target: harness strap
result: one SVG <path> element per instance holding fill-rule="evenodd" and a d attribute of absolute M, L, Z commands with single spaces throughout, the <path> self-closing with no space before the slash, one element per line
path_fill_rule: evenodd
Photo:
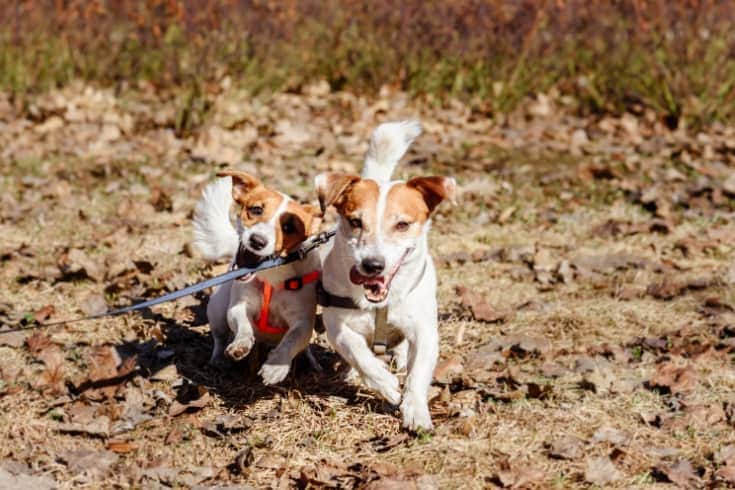
<path fill-rule="evenodd" d="M 373 338 L 373 351 L 378 355 L 382 355 L 386 353 L 388 348 L 388 338 L 387 334 L 388 326 L 388 322 L 387 318 L 388 312 L 388 307 L 377 308 L 375 315 L 375 328 Z"/>
<path fill-rule="evenodd" d="M 263 286 L 261 310 L 256 322 L 257 329 L 263 333 L 271 335 L 284 335 L 288 330 L 288 326 L 274 326 L 268 323 L 271 300 L 274 288 L 287 291 L 298 291 L 305 285 L 319 280 L 321 273 L 318 269 L 303 276 L 296 276 L 288 279 L 274 286 L 268 282 L 262 281 Z"/>

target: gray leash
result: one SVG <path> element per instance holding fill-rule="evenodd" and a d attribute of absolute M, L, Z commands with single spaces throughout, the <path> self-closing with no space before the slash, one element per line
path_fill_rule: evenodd
<path fill-rule="evenodd" d="M 298 249 L 283 257 L 272 257 L 266 259 L 253 268 L 237 268 L 217 276 L 156 298 L 132 305 L 111 310 L 103 313 L 67 320 L 63 320 L 0 331 L 0 335 L 8 333 L 74 323 L 108 317 L 112 317 L 147 308 L 194 294 L 205 289 L 219 285 L 256 272 L 276 267 L 299 260 L 303 260 L 310 252 L 329 241 L 337 231 L 333 230 L 315 235 L 312 239 L 305 243 Z"/>

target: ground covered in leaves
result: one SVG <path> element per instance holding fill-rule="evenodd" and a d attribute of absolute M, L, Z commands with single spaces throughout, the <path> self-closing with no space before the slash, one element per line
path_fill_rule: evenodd
<path fill-rule="evenodd" d="M 0 486 L 67 487 L 77 485 L 206 487 L 222 485 L 402 488 L 465 487 L 581 487 L 726 486 L 735 483 L 735 261 L 735 128 L 714 126 L 699 134 L 670 129 L 649 112 L 594 119 L 574 116 L 571 100 L 552 93 L 526 102 L 514 114 L 493 119 L 457 103 L 438 105 L 385 90 L 374 100 L 331 91 L 318 83 L 301 92 L 256 99 L 224 86 L 214 95 L 208 121 L 190 134 L 180 134 L 174 104 L 145 85 L 117 93 L 76 84 L 38 97 L 30 107 L 17 107 L 0 93 L 0 278 L 0 329 L 30 327 L 160 295 L 223 271 L 225 266 L 206 264 L 191 247 L 190 213 L 202 188 L 220 168 L 231 166 L 258 174 L 264 181 L 306 201 L 315 201 L 310 182 L 320 170 L 359 171 L 370 130 L 381 121 L 418 116 L 426 128 L 399 170 L 399 175 L 450 174 L 459 180 L 460 205 L 442 208 L 434 220 L 431 242 L 439 273 L 441 358 L 431 396 L 435 433 L 414 435 L 401 432 L 396 410 L 358 384 L 343 381 L 344 366 L 320 335 L 313 340 L 324 374 L 313 373 L 303 361 L 282 385 L 265 389 L 256 378 L 258 355 L 225 373 L 206 365 L 211 348 L 202 295 L 128 316 L 0 335 Z"/>

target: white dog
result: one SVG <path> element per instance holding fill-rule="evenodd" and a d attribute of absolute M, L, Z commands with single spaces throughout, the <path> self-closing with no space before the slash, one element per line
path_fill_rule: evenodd
<path fill-rule="evenodd" d="M 321 261 L 318 253 L 309 253 L 305 259 L 247 276 L 217 288 L 208 302 L 207 313 L 214 345 L 210 363 L 220 365 L 224 362 L 223 353 L 235 361 L 245 358 L 251 350 L 256 340 L 274 346 L 259 373 L 265 384 L 275 384 L 286 378 L 295 355 L 306 349 L 309 356 L 308 346 L 313 330 L 316 311 L 316 284 L 319 279 Z M 232 267 L 252 267 L 267 257 L 276 256 L 293 251 L 313 232 L 317 231 L 320 213 L 313 207 L 300 204 L 282 193 L 266 188 L 258 179 L 243 172 L 228 171 L 217 174 L 222 177 L 204 189 L 202 200 L 197 204 L 194 217 L 194 242 L 207 260 L 232 259 Z M 235 202 L 239 207 L 236 228 L 230 221 L 230 211 Z M 312 365 L 318 366 L 311 356 Z"/>
<path fill-rule="evenodd" d="M 323 317 L 329 341 L 339 353 L 361 376 L 366 384 L 393 404 L 400 404 L 404 427 L 410 430 L 433 428 L 428 406 L 428 392 L 438 355 L 438 328 L 435 269 L 427 245 L 431 212 L 444 200 L 454 201 L 455 179 L 444 177 L 418 177 L 405 182 L 390 180 L 395 167 L 421 129 L 417 121 L 382 124 L 373 132 L 361 176 L 338 173 L 323 173 L 316 177 L 315 184 L 322 211 L 332 204 L 339 213 L 339 222 L 333 247 L 324 259 L 320 303 L 324 306 Z M 384 341 L 390 346 L 397 346 L 398 365 L 408 367 L 403 398 L 399 390 L 399 381 L 370 348 L 377 341 Z"/>

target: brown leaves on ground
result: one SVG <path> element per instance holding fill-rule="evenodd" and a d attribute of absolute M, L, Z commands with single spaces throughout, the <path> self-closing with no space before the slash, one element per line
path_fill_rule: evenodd
<path fill-rule="evenodd" d="M 502 458 L 496 471 L 490 479 L 491 482 L 503 488 L 531 488 L 539 485 L 546 480 L 547 476 L 543 471 L 530 465 L 527 462 L 519 461 L 510 462 L 507 458 Z"/>
<path fill-rule="evenodd" d="M 462 306 L 468 309 L 475 320 L 485 322 L 496 322 L 505 320 L 510 314 L 508 311 L 501 311 L 490 305 L 487 301 L 481 294 L 471 291 L 463 286 L 456 287 L 456 295 L 459 296 Z"/>
<path fill-rule="evenodd" d="M 623 478 L 623 476 L 610 459 L 610 458 L 606 456 L 596 457 L 587 459 L 584 476 L 585 481 L 602 487 L 619 480 Z"/>
<path fill-rule="evenodd" d="M 652 389 L 660 390 L 665 393 L 678 394 L 685 394 L 692 391 L 696 386 L 698 379 L 696 371 L 691 365 L 682 366 L 678 366 L 672 362 L 663 362 L 656 366 L 656 371 L 650 379 L 649 384 Z"/>
<path fill-rule="evenodd" d="M 671 464 L 662 464 L 655 467 L 652 474 L 659 480 L 673 483 L 682 488 L 696 488 L 700 486 L 701 482 L 700 476 L 692 463 L 688 460 L 679 460 Z"/>
<path fill-rule="evenodd" d="M 547 444 L 547 450 L 549 455 L 554 458 L 573 460 L 577 459 L 583 455 L 584 451 L 585 443 L 583 440 L 576 437 L 567 435 L 553 440 Z"/>
<path fill-rule="evenodd" d="M 57 488 L 57 483 L 49 477 L 45 476 L 35 476 L 30 474 L 31 468 L 21 468 L 16 471 L 12 471 L 14 465 L 9 465 L 12 469 L 7 469 L 3 467 L 2 462 L 0 462 L 0 488 L 11 490 L 21 490 L 25 489 L 44 490 L 51 490 Z"/>
<path fill-rule="evenodd" d="M 424 488 L 465 485 L 528 488 L 646 485 L 652 480 L 697 486 L 732 485 L 735 464 L 728 449 L 735 420 L 731 374 L 735 343 L 734 191 L 735 129 L 726 127 L 668 130 L 648 111 L 616 117 L 583 116 L 557 94 L 542 95 L 521 105 L 518 113 L 489 117 L 458 102 L 429 106 L 387 86 L 377 97 L 331 92 L 328 85 L 300 88 L 262 100 L 224 83 L 209 94 L 211 105 L 201 127 L 187 133 L 176 130 L 178 117 L 188 117 L 183 94 L 164 94 L 145 84 L 117 91 L 78 85 L 40 95 L 30 120 L 13 110 L 0 121 L 0 167 L 4 170 L 0 198 L 0 274 L 5 285 L 0 303 L 0 432 L 6 457 L 25 467 L 28 474 L 86 486 L 196 486 Z M 433 434 L 401 432 L 399 412 L 357 381 L 343 381 L 344 365 L 322 335 L 314 337 L 314 352 L 326 371 L 319 376 L 297 361 L 285 382 L 267 389 L 256 379 L 257 361 L 218 371 L 206 365 L 211 347 L 203 295 L 128 316 L 4 336 L 2 330 L 88 314 L 166 292 L 220 272 L 227 265 L 207 266 L 191 248 L 190 211 L 222 162 L 259 176 L 266 184 L 303 201 L 315 201 L 309 182 L 320 171 L 359 172 L 370 130 L 379 122 L 421 114 L 425 130 L 396 171 L 396 179 L 436 173 L 456 177 L 462 206 L 437 208 L 429 241 L 437 264 L 441 351 L 430 396 Z M 50 239 L 35 240 L 40 223 Z"/>
<path fill-rule="evenodd" d="M 181 387 L 178 395 L 171 405 L 168 412 L 170 416 L 174 417 L 182 414 L 188 411 L 195 411 L 203 408 L 209 404 L 211 400 L 208 390 L 203 386 L 197 386 L 185 383 Z"/>

